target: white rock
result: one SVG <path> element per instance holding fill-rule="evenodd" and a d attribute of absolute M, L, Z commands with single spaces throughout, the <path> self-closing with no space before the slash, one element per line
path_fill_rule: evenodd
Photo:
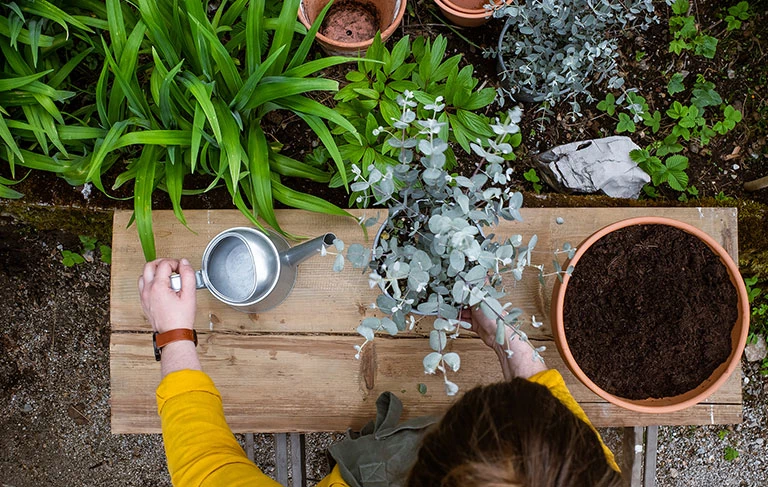
<path fill-rule="evenodd" d="M 558 191 L 571 192 L 594 193 L 600 191 L 611 197 L 636 199 L 645 184 L 650 182 L 650 176 L 637 166 L 629 155 L 632 150 L 641 149 L 627 136 L 614 136 L 605 138 L 567 144 L 556 147 L 537 156 L 545 181 Z"/>
<path fill-rule="evenodd" d="M 764 337 L 759 336 L 755 344 L 749 344 L 745 347 L 744 354 L 748 362 L 754 362 L 762 360 L 768 355 L 768 349 Z"/>

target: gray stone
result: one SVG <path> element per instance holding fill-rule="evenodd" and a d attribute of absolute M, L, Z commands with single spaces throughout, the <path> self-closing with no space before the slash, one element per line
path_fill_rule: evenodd
<path fill-rule="evenodd" d="M 641 149 L 627 136 L 614 136 L 605 138 L 572 143 L 559 146 L 539 154 L 537 158 L 544 180 L 557 191 L 564 192 L 594 193 L 601 192 L 611 197 L 636 199 L 645 184 L 650 182 L 650 176 L 637 166 L 629 155 L 632 150 Z"/>
<path fill-rule="evenodd" d="M 745 347 L 744 354 L 748 362 L 754 362 L 762 360 L 768 355 L 768 350 L 766 346 L 766 340 L 760 335 L 757 340 L 754 344 L 749 344 Z"/>

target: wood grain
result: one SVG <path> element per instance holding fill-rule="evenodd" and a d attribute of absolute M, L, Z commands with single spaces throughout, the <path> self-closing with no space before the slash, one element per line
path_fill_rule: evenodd
<path fill-rule="evenodd" d="M 353 345 L 361 343 L 359 338 L 348 336 L 270 335 L 248 336 L 218 333 L 200 333 L 198 350 L 204 370 L 211 376 L 221 393 L 228 422 L 235 431 L 278 432 L 343 431 L 349 427 L 358 428 L 375 416 L 375 400 L 382 391 L 393 391 L 404 401 L 407 417 L 443 413 L 455 399 L 445 395 L 441 376 L 423 374 L 422 358 L 429 349 L 427 339 L 378 337 L 359 361 L 354 359 Z M 159 365 L 153 360 L 150 333 L 116 333 L 111 337 L 112 411 L 112 432 L 117 433 L 148 433 L 161 431 L 156 409 L 154 391 L 159 382 Z M 548 346 L 544 356 L 548 365 L 561 371 L 568 387 L 596 426 L 660 424 L 728 424 L 741 422 L 741 396 L 740 373 L 733 374 L 723 387 L 702 404 L 681 412 L 665 415 L 641 415 L 610 405 L 587 389 L 567 371 L 552 342 L 536 342 Z M 462 356 L 461 370 L 450 376 L 464 392 L 477 385 L 495 382 L 502 379 L 496 356 L 477 338 L 460 338 L 449 345 Z M 427 384 L 427 394 L 421 395 L 417 389 L 419 383 Z"/>
<path fill-rule="evenodd" d="M 294 292 L 281 306 L 261 314 L 244 314 L 218 302 L 205 290 L 198 291 L 198 317 L 195 326 L 201 336 L 199 349 L 204 370 L 212 377 L 221 392 L 228 421 L 236 432 L 340 431 L 361 426 L 375 415 L 375 400 L 379 393 L 390 389 L 404 401 L 407 417 L 442 413 L 453 401 L 444 394 L 441 376 L 424 376 L 421 361 L 429 347 L 421 335 L 432 326 L 429 319 L 422 320 L 414 333 L 378 338 L 357 362 L 352 346 L 363 341 L 353 333 L 362 318 L 372 313 L 368 306 L 376 297 L 362 272 L 348 268 L 338 274 L 331 271 L 333 257 L 317 257 L 302 263 Z M 144 262 L 135 228 L 126 228 L 131 212 L 117 211 L 114 218 L 113 253 L 111 284 L 111 345 L 112 429 L 114 433 L 155 433 L 161 431 L 153 393 L 159 381 L 159 367 L 152 355 L 150 330 L 139 305 L 136 283 Z M 540 330 L 529 330 L 531 337 L 547 345 L 546 364 L 561 371 L 569 388 L 596 426 L 637 426 L 653 424 L 728 424 L 742 421 L 740 369 L 706 402 L 680 412 L 664 415 L 641 415 L 609 405 L 578 382 L 563 365 L 551 340 L 548 317 L 552 280 L 542 287 L 533 271 L 520 282 L 508 282 L 510 300 L 545 324 Z M 524 222 L 502 223 L 494 231 L 499 236 L 538 234 L 539 262 L 550 268 L 551 252 L 567 241 L 575 245 L 599 228 L 625 218 L 648 215 L 668 216 L 697 226 L 721 242 L 737 262 L 737 210 L 729 208 L 593 208 L 587 209 L 523 209 Z M 240 212 L 227 210 L 185 211 L 192 232 L 177 222 L 171 211 L 153 211 L 157 256 L 184 258 L 199 264 L 205 246 L 217 233 L 234 226 L 249 226 Z M 370 245 L 354 220 L 291 210 L 280 210 L 277 218 L 287 231 L 312 237 L 331 230 L 348 245 L 355 243 Z M 452 378 L 464 392 L 475 385 L 502 379 L 495 355 L 476 339 L 467 337 L 451 344 L 462 353 L 462 368 Z M 354 215 L 375 215 L 377 210 L 350 210 Z M 426 396 L 416 392 L 419 382 L 429 387 Z M 386 212 L 378 210 L 382 220 Z"/>

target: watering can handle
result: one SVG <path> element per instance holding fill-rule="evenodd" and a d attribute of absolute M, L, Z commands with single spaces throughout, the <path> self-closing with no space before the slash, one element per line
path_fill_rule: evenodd
<path fill-rule="evenodd" d="M 170 275 L 170 288 L 177 292 L 182 289 L 182 284 L 181 277 L 178 273 L 174 273 Z M 206 288 L 202 275 L 202 271 L 197 270 L 199 271 L 195 271 L 196 289 Z"/>

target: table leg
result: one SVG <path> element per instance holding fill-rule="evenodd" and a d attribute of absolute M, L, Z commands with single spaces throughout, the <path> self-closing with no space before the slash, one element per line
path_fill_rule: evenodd
<path fill-rule="evenodd" d="M 288 435 L 285 433 L 277 433 L 275 436 L 276 470 L 276 478 L 277 482 L 284 486 L 288 486 Z"/>
<path fill-rule="evenodd" d="M 254 445 L 254 433 L 245 433 L 246 451 L 247 457 L 253 462 L 255 462 Z"/>
<path fill-rule="evenodd" d="M 306 487 L 306 481 L 305 468 L 306 464 L 305 443 L 305 435 L 297 433 L 290 433 L 291 455 L 291 468 L 292 476 L 291 487 Z"/>
<path fill-rule="evenodd" d="M 656 460 L 658 437 L 658 426 L 649 426 L 646 428 L 644 478 L 643 487 L 656 487 Z"/>
<path fill-rule="evenodd" d="M 623 463 L 622 470 L 626 485 L 630 487 L 642 487 L 643 461 L 644 442 L 643 437 L 643 427 L 627 427 L 623 429 Z"/>
<path fill-rule="evenodd" d="M 630 487 L 656 487 L 656 460 L 658 436 L 658 426 L 648 426 L 647 428 L 641 427 L 628 427 L 623 429 L 623 463 L 622 470 L 626 485 Z"/>

